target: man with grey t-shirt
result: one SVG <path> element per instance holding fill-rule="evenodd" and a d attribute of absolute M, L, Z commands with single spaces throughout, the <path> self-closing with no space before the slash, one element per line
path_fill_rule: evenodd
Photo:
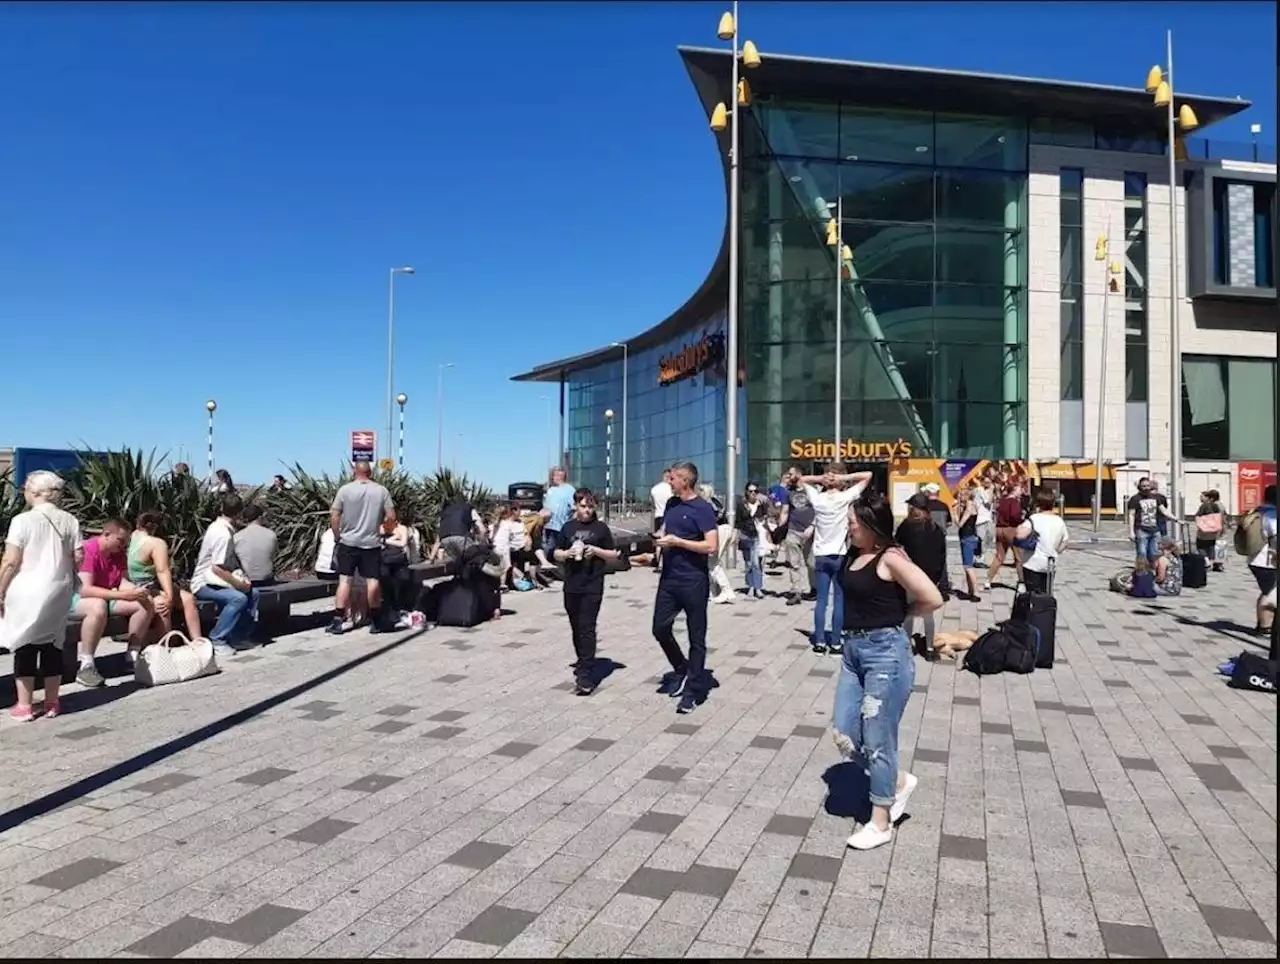
<path fill-rule="evenodd" d="M 356 462 L 353 467 L 353 479 L 339 488 L 331 508 L 330 520 L 335 539 L 335 560 L 339 580 L 335 600 L 335 614 L 326 632 L 340 635 L 344 630 L 344 616 L 348 606 L 351 578 L 357 574 L 365 580 L 371 632 L 382 632 L 388 629 L 381 607 L 381 589 L 378 579 L 381 566 L 381 546 L 380 531 L 385 519 L 395 522 L 395 510 L 389 494 L 385 488 L 371 479 L 371 465 L 366 462 Z"/>

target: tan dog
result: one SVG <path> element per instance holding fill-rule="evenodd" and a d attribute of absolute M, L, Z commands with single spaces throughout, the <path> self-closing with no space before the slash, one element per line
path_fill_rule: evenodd
<path fill-rule="evenodd" d="M 935 651 L 940 655 L 952 660 L 956 659 L 956 654 L 969 649 L 980 634 L 976 631 L 936 632 L 933 644 Z"/>

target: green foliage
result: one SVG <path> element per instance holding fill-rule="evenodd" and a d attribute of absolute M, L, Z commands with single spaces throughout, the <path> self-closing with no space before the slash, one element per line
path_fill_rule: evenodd
<path fill-rule="evenodd" d="M 154 452 L 146 455 L 126 449 L 100 459 L 87 457 L 75 471 L 66 474 L 62 507 L 77 517 L 85 534 L 99 531 L 107 519 L 120 518 L 132 526 L 142 512 L 153 509 L 163 513 L 175 574 L 184 579 L 191 575 L 204 531 L 218 515 L 221 497 L 190 477 L 175 477 L 162 469 Z M 329 514 L 337 488 L 349 478 L 348 469 L 335 478 L 325 473 L 315 477 L 296 464 L 289 469 L 291 484 L 284 492 L 258 489 L 241 493 L 246 503 L 257 501 L 264 506 L 266 523 L 276 532 L 278 543 L 276 572 L 310 571 L 318 553 L 320 535 L 329 524 Z M 444 470 L 435 475 L 418 478 L 402 472 L 380 473 L 375 478 L 389 490 L 400 520 L 418 531 L 424 549 L 434 542 L 442 507 L 457 497 L 466 498 L 481 514 L 489 512 L 497 502 L 494 492 L 466 477 Z M 14 487 L 11 470 L 0 474 L 0 540 L 7 530 L 10 519 L 26 507 L 20 491 Z"/>

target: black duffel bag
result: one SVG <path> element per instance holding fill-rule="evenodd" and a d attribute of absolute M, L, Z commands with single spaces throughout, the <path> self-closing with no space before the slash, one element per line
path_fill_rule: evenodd
<path fill-rule="evenodd" d="M 1246 689 L 1275 694 L 1276 690 L 1277 670 L 1278 662 L 1253 653 L 1242 652 L 1235 658 L 1233 672 L 1228 681 L 1229 688 Z"/>

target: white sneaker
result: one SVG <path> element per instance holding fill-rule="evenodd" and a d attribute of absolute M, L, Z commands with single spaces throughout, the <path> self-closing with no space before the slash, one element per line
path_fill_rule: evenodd
<path fill-rule="evenodd" d="M 734 601 L 733 597 L 730 591 L 725 591 L 713 599 L 713 602 L 717 604 L 732 604 Z"/>
<path fill-rule="evenodd" d="M 871 850 L 890 842 L 893 836 L 892 826 L 885 830 L 877 829 L 873 823 L 868 823 L 860 828 L 852 835 L 848 839 L 846 843 L 849 848 L 862 851 Z"/>
<path fill-rule="evenodd" d="M 897 793 L 889 812 L 890 823 L 895 824 L 905 815 L 907 805 L 911 795 L 918 784 L 918 778 L 912 774 L 908 773 L 905 779 L 903 788 Z"/>

